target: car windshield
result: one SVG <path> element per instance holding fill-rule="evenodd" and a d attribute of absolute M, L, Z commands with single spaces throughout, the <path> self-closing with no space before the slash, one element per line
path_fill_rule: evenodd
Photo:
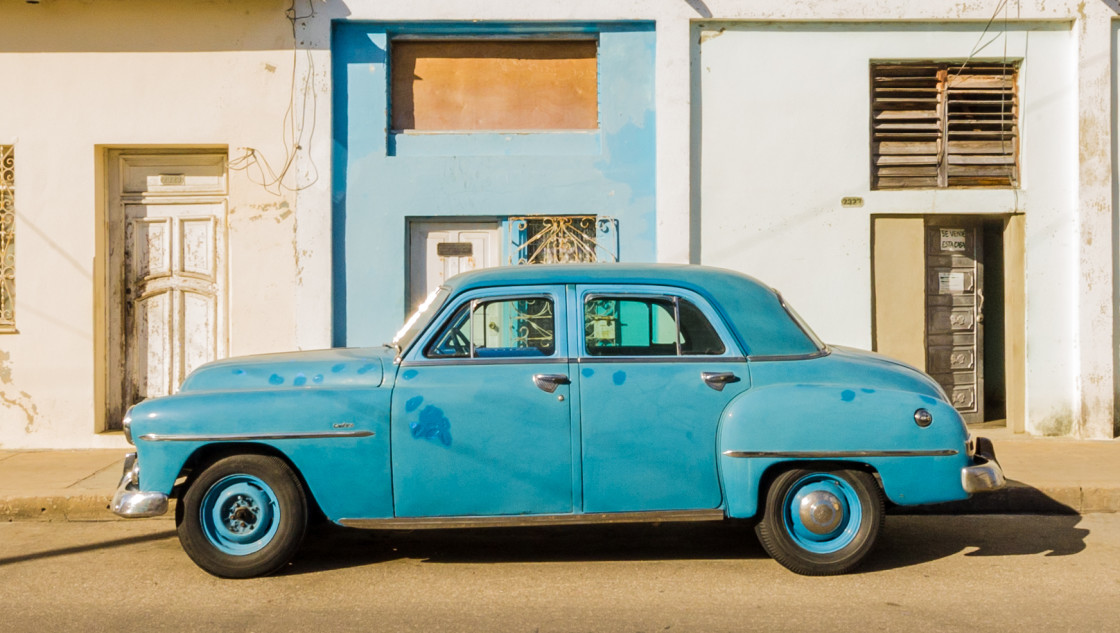
<path fill-rule="evenodd" d="M 396 347 L 399 356 L 410 346 L 416 337 L 427 325 L 442 306 L 451 293 L 450 289 L 444 286 L 440 287 L 432 291 L 407 320 L 391 341 L 391 345 Z"/>

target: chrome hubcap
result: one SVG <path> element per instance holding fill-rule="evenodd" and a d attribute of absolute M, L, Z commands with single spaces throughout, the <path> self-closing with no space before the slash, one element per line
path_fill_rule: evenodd
<path fill-rule="evenodd" d="M 832 493 L 822 490 L 815 490 L 807 494 L 800 500 L 799 509 L 799 516 L 801 524 L 812 533 L 822 535 L 831 533 L 838 527 L 843 519 L 843 511 L 840 499 Z"/>

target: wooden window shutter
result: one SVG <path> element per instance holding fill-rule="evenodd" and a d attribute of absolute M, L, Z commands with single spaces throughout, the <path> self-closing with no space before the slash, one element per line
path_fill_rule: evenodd
<path fill-rule="evenodd" d="M 1018 129 L 1017 68 L 1016 64 L 990 63 L 967 65 L 926 62 L 922 63 L 872 63 L 872 185 L 874 189 L 966 187 L 1018 187 Z"/>

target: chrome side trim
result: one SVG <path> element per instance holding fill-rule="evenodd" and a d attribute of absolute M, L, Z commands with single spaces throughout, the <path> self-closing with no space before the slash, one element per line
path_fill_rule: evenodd
<path fill-rule="evenodd" d="M 807 360 L 814 359 L 830 355 L 832 351 L 826 347 L 818 352 L 794 355 L 753 355 L 748 357 L 749 361 L 758 362 L 787 361 Z"/>
<path fill-rule="evenodd" d="M 960 451 L 953 449 L 942 449 L 940 450 L 867 450 L 845 451 L 740 451 L 728 450 L 723 452 L 724 456 L 736 458 L 788 458 L 811 459 L 846 458 L 879 457 L 916 457 L 949 456 L 957 455 Z"/>
<path fill-rule="evenodd" d="M 441 529 L 464 528 L 541 526 L 559 525 L 636 523 L 713 521 L 725 519 L 725 512 L 721 509 L 635 512 L 545 515 L 483 516 L 447 517 L 405 517 L 370 519 L 360 519 L 342 518 L 337 523 L 346 527 L 366 529 Z"/>
<path fill-rule="evenodd" d="M 300 439 L 349 438 L 370 437 L 376 434 L 371 431 L 326 431 L 322 432 L 261 433 L 221 434 L 160 434 L 150 433 L 139 436 L 141 440 L 156 442 L 163 441 L 250 441 Z"/>
<path fill-rule="evenodd" d="M 576 358 L 575 362 L 582 364 L 640 363 L 715 363 L 746 362 L 748 358 L 740 356 L 695 355 L 691 356 L 654 356 L 602 356 L 592 357 L 588 356 Z"/>
<path fill-rule="evenodd" d="M 440 359 L 417 359 L 407 360 L 400 363 L 400 368 L 443 366 L 482 365 L 530 365 L 563 364 L 569 363 L 569 358 L 565 357 L 524 356 L 520 357 L 492 358 L 472 358 L 464 357 Z"/>

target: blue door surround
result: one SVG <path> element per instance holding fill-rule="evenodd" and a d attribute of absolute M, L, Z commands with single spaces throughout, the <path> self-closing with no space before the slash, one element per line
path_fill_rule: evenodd
<path fill-rule="evenodd" d="M 655 34 L 652 22 L 571 23 L 493 23 L 455 22 L 393 23 L 336 21 L 333 26 L 332 51 L 333 91 L 333 341 L 336 346 L 376 345 L 389 340 L 405 316 L 407 285 L 407 223 L 409 218 L 505 218 L 513 216 L 585 214 L 615 217 L 619 222 L 619 260 L 632 262 L 655 261 L 655 128 L 654 74 Z M 558 35 L 598 39 L 599 129 L 590 131 L 522 133 L 483 132 L 412 135 L 390 131 L 389 57 L 394 36 L 464 37 Z"/>

